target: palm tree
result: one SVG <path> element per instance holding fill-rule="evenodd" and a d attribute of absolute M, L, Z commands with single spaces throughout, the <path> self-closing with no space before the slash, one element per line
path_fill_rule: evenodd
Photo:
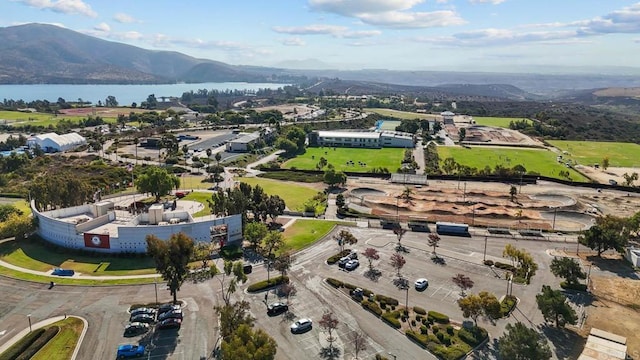
<path fill-rule="evenodd" d="M 135 163 L 136 167 L 138 164 L 138 159 L 137 152 L 139 140 L 139 138 L 134 136 L 133 141 L 135 148 L 135 156 L 136 160 Z"/>

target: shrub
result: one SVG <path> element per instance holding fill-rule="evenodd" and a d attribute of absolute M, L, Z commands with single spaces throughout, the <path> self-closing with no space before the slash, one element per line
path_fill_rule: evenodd
<path fill-rule="evenodd" d="M 349 290 L 353 290 L 357 288 L 356 286 L 348 283 L 343 283 L 343 286 Z"/>
<path fill-rule="evenodd" d="M 334 264 L 341 258 L 348 255 L 351 251 L 352 250 L 346 249 L 341 252 L 332 256 L 327 259 L 327 264 L 332 265 Z"/>
<path fill-rule="evenodd" d="M 390 325 L 397 329 L 401 327 L 401 324 L 397 317 L 400 315 L 395 313 L 397 312 L 390 312 L 382 315 L 382 319 Z"/>
<path fill-rule="evenodd" d="M 46 329 L 43 334 L 34 341 L 21 355 L 16 358 L 16 360 L 29 360 L 43 347 L 59 332 L 60 328 L 57 326 L 53 326 Z"/>
<path fill-rule="evenodd" d="M 419 345 L 423 347 L 428 347 L 429 341 L 428 343 L 428 338 L 424 335 L 423 334 L 419 334 L 416 332 L 412 330 L 408 330 L 404 333 L 409 339 L 413 341 Z"/>
<path fill-rule="evenodd" d="M 434 332 L 436 336 L 441 343 L 444 343 L 443 340 L 446 335 L 444 332 L 437 331 L 439 332 L 436 333 Z"/>
<path fill-rule="evenodd" d="M 377 301 L 381 303 L 383 302 L 392 306 L 396 306 L 399 304 L 398 300 L 393 298 L 378 294 L 376 295 L 375 296 L 375 301 Z"/>
<path fill-rule="evenodd" d="M 373 293 L 371 290 L 365 288 L 363 288 L 363 294 L 365 297 L 369 297 L 374 294 Z"/>
<path fill-rule="evenodd" d="M 344 285 L 342 281 L 332 278 L 328 278 L 326 279 L 327 283 L 328 283 L 335 288 L 340 288 Z"/>
<path fill-rule="evenodd" d="M 474 327 L 470 329 L 462 328 L 458 331 L 458 336 L 461 340 L 469 345 L 474 347 L 478 345 L 484 341 L 488 337 L 488 333 L 485 329 L 478 327 Z"/>
<path fill-rule="evenodd" d="M 494 265 L 494 262 L 491 260 L 485 260 L 484 263 L 484 265 L 490 266 Z"/>
<path fill-rule="evenodd" d="M 420 330 L 421 334 L 425 334 L 425 336 L 428 332 L 428 327 L 424 325 L 423 324 L 420 328 Z"/>
<path fill-rule="evenodd" d="M 438 333 L 440 329 L 438 325 L 434 325 L 433 324 L 432 329 L 433 334 L 437 334 Z"/>
<path fill-rule="evenodd" d="M 454 333 L 454 329 L 452 325 L 447 325 L 446 327 L 446 331 L 449 335 L 453 335 Z"/>
<path fill-rule="evenodd" d="M 514 273 L 516 272 L 517 268 L 512 265 L 504 263 L 499 262 L 495 262 L 494 265 L 497 268 L 513 272 Z"/>
<path fill-rule="evenodd" d="M 425 315 L 427 314 L 426 310 L 420 307 L 414 305 L 413 310 L 416 314 Z"/>
<path fill-rule="evenodd" d="M 438 333 L 443 335 L 441 340 L 444 345 L 447 346 L 451 345 L 451 339 L 449 335 L 442 332 Z"/>
<path fill-rule="evenodd" d="M 378 317 L 382 315 L 382 310 L 378 305 L 377 303 L 368 300 L 364 300 L 361 302 L 361 306 L 366 309 L 378 316 Z"/>
<path fill-rule="evenodd" d="M 563 280 L 560 284 L 560 285 L 562 289 L 566 289 L 580 291 L 587 291 L 587 285 L 585 284 L 578 283 L 574 284 L 568 283 L 564 281 Z"/>
<path fill-rule="evenodd" d="M 24 352 L 40 337 L 45 333 L 45 329 L 40 328 L 33 331 L 29 333 L 21 340 L 15 345 L 10 348 L 6 351 L 2 353 L 4 359 L 10 360 L 14 360 Z"/>
<path fill-rule="evenodd" d="M 419 322 L 421 322 L 423 320 L 423 316 L 418 314 L 415 316 L 415 320 Z"/>
<path fill-rule="evenodd" d="M 222 247 L 220 250 L 220 255 L 223 259 L 228 260 L 235 260 L 240 259 L 243 255 L 243 251 L 242 247 L 235 245 L 229 245 Z"/>
<path fill-rule="evenodd" d="M 515 296 L 510 295 L 504 297 L 501 303 L 501 313 L 503 317 L 508 316 L 514 308 L 516 304 L 517 300 Z"/>
<path fill-rule="evenodd" d="M 434 321 L 442 324 L 446 324 L 449 323 L 449 318 L 448 316 L 435 311 L 429 311 L 428 313 L 428 317 L 432 318 Z"/>
<path fill-rule="evenodd" d="M 250 292 L 255 292 L 259 291 L 275 286 L 285 283 L 289 283 L 289 278 L 286 276 L 277 276 L 277 277 L 255 283 L 248 286 L 247 291 Z"/>
<path fill-rule="evenodd" d="M 387 360 L 389 359 L 379 354 L 376 354 L 375 359 L 376 360 Z"/>

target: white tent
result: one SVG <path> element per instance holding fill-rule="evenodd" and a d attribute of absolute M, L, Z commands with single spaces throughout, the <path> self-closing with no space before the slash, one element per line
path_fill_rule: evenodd
<path fill-rule="evenodd" d="M 27 140 L 27 144 L 30 148 L 39 147 L 46 152 L 61 152 L 70 150 L 86 143 L 86 139 L 77 133 L 71 133 L 60 135 L 53 133 L 45 133 L 47 134 L 42 134 L 31 137 Z"/>

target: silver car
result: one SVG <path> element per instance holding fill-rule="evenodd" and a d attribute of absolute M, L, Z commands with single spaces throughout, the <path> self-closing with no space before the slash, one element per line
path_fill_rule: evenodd
<path fill-rule="evenodd" d="M 312 327 L 312 320 L 307 318 L 302 318 L 293 323 L 290 328 L 292 333 L 296 334 L 297 333 L 301 333 L 310 330 Z"/>

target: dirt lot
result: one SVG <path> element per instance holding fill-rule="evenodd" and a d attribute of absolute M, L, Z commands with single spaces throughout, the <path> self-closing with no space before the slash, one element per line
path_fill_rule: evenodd
<path fill-rule="evenodd" d="M 616 167 L 610 167 L 606 170 L 600 169 L 602 168 L 597 169 L 591 166 L 580 165 L 575 168 L 590 178 L 600 183 L 609 184 L 609 180 L 615 180 L 619 185 L 623 185 L 625 181 L 622 174 L 640 173 L 640 169 L 636 168 Z"/>
<path fill-rule="evenodd" d="M 279 110 L 287 120 L 295 118 L 297 116 L 303 116 L 319 109 L 315 106 L 304 104 L 283 104 L 281 105 L 271 106 L 255 108 L 256 111 Z"/>
<path fill-rule="evenodd" d="M 104 117 L 116 117 L 120 114 L 124 114 L 128 115 L 130 112 L 141 113 L 150 111 L 150 110 L 134 108 L 118 108 L 96 107 L 87 107 L 83 108 L 78 108 L 66 109 L 60 110 L 60 113 L 67 115 L 84 115 L 82 116 L 91 115 L 98 115 Z"/>

